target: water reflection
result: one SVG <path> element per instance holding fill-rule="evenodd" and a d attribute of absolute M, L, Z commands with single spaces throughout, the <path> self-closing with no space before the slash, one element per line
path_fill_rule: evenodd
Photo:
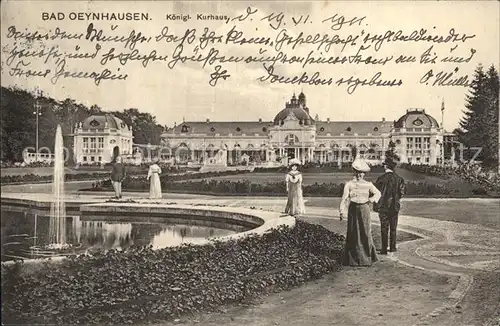
<path fill-rule="evenodd" d="M 125 249 L 134 245 L 151 245 L 155 248 L 162 248 L 170 246 L 176 246 L 186 242 L 198 243 L 209 237 L 218 237 L 227 235 L 244 230 L 229 230 L 211 226 L 181 225 L 176 225 L 161 223 L 141 223 L 138 217 L 136 222 L 83 221 L 78 216 L 67 216 L 66 221 L 66 241 L 74 246 L 69 253 L 82 253 L 88 251 L 116 249 Z M 44 247 L 50 243 L 49 231 L 50 225 L 50 216 L 33 213 L 28 211 L 18 212 L 2 210 L 1 229 L 1 245 L 2 261 L 18 258 L 35 258 L 55 255 L 53 251 L 49 251 Z"/>

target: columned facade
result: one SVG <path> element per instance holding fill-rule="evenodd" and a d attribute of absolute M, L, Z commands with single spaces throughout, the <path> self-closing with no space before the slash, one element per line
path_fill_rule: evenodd
<path fill-rule="evenodd" d="M 168 148 L 169 153 L 179 164 L 204 165 L 210 164 L 229 165 L 244 165 L 249 164 L 273 166 L 286 165 L 291 158 L 297 158 L 303 163 L 311 162 L 319 164 L 334 164 L 339 166 L 350 163 L 357 157 L 362 157 L 374 164 L 381 162 L 391 140 L 396 144 L 396 149 L 404 162 L 434 165 L 440 163 L 444 131 L 434 118 L 421 109 L 409 109 L 402 117 L 392 122 L 383 119 L 379 121 L 336 121 L 313 119 L 308 108 L 305 94 L 301 93 L 297 98 L 294 94 L 272 121 L 266 122 L 261 119 L 254 121 L 213 122 L 209 120 L 183 123 L 168 130 L 162 136 L 162 145 Z"/>
<path fill-rule="evenodd" d="M 131 128 L 125 124 L 122 120 L 110 114 L 103 114 L 101 115 L 94 115 L 87 118 L 78 124 L 75 124 L 73 136 L 74 142 L 74 158 L 76 163 L 81 164 L 103 164 L 111 162 L 116 154 L 118 154 L 126 157 L 132 154 L 133 137 Z"/>

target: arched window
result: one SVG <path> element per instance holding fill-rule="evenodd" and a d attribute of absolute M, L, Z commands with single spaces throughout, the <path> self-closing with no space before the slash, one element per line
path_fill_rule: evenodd
<path fill-rule="evenodd" d="M 378 127 L 373 127 L 375 128 L 372 130 L 377 131 L 380 129 Z"/>
<path fill-rule="evenodd" d="M 240 126 L 239 128 L 238 126 L 236 129 L 237 132 L 240 132 L 241 130 Z"/>
<path fill-rule="evenodd" d="M 213 127 L 212 126 L 210 130 L 212 131 L 210 132 L 215 132 L 215 128 Z"/>
<path fill-rule="evenodd" d="M 188 127 L 185 125 L 183 125 L 181 129 L 181 132 L 185 133 L 188 132 Z"/>
<path fill-rule="evenodd" d="M 348 127 L 346 130 L 350 132 L 352 130 L 351 127 Z"/>
<path fill-rule="evenodd" d="M 294 145 L 295 143 L 299 143 L 299 138 L 295 135 L 291 134 L 287 136 L 286 135 L 285 142 L 288 143 L 290 145 Z"/>

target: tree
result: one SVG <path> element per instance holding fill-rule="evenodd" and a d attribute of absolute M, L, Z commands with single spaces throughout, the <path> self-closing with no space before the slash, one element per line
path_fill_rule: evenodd
<path fill-rule="evenodd" d="M 22 155 L 24 150 L 28 147 L 35 147 L 36 127 L 36 117 L 33 113 L 35 105 L 35 100 L 33 95 L 26 91 L 16 88 L 7 88 L 1 87 L 1 132 L 2 136 L 1 141 L 1 161 L 22 161 Z M 44 144 L 39 145 L 44 147 Z"/>
<path fill-rule="evenodd" d="M 35 147 L 36 131 L 36 117 L 33 113 L 36 102 L 41 105 L 39 120 L 39 147 L 46 147 L 53 149 L 55 137 L 55 131 L 58 124 L 62 127 L 65 147 L 71 149 L 73 145 L 73 138 L 68 136 L 73 133 L 75 125 L 94 114 L 102 114 L 103 110 L 97 105 L 93 105 L 89 108 L 81 104 L 76 103 L 73 99 L 67 98 L 63 102 L 44 96 L 37 96 L 27 91 L 14 87 L 6 88 L 1 86 L 0 137 L 0 161 L 23 161 L 22 152 L 28 147 Z M 161 140 L 161 135 L 165 128 L 157 123 L 155 117 L 148 113 L 142 113 L 137 109 L 129 109 L 122 112 L 111 112 L 133 128 L 134 136 L 134 143 L 159 145 Z"/>
<path fill-rule="evenodd" d="M 111 113 L 124 121 L 127 125 L 131 126 L 134 134 L 134 144 L 148 144 L 159 145 L 161 141 L 161 135 L 164 131 L 164 127 L 156 122 L 156 118 L 149 113 L 145 113 L 139 112 L 139 110 L 135 108 L 131 108 L 123 111 L 123 112 L 116 111 Z"/>
<path fill-rule="evenodd" d="M 481 147 L 481 153 L 477 159 L 482 160 L 484 165 L 490 167 L 498 164 L 498 126 L 499 104 L 498 100 L 499 96 L 499 78 L 498 73 L 494 66 L 491 66 L 485 74 L 483 68 L 480 64 L 476 69 L 473 80 L 470 87 L 470 93 L 466 97 L 464 116 L 460 123 L 461 130 L 457 132 L 459 141 L 467 148 L 476 147 Z M 476 150 L 473 150 L 465 157 L 471 159 Z"/>
<path fill-rule="evenodd" d="M 390 139 L 388 146 L 388 148 L 385 152 L 385 157 L 387 160 L 391 160 L 394 162 L 399 162 L 400 158 L 398 154 L 396 152 L 396 144 L 391 140 Z"/>
<path fill-rule="evenodd" d="M 499 74 L 493 65 L 488 69 L 487 76 L 487 86 L 485 92 L 487 97 L 486 101 L 487 105 L 483 113 L 482 120 L 482 128 L 484 128 L 482 136 L 482 143 L 484 155 L 484 165 L 491 167 L 498 165 L 498 154 L 499 110 Z"/>

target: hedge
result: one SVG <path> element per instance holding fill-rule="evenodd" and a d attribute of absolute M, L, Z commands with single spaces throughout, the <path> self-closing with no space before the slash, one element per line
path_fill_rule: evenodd
<path fill-rule="evenodd" d="M 206 194 L 242 195 L 249 196 L 284 196 L 287 194 L 286 189 L 286 184 L 284 181 L 271 183 L 253 183 L 248 180 L 235 181 L 227 180 L 208 179 L 200 180 L 189 180 L 177 182 L 162 178 L 161 181 L 163 191 L 176 192 Z M 447 184 L 436 184 L 425 182 L 408 181 L 406 185 L 406 196 L 464 197 L 479 196 L 498 197 L 498 193 L 493 193 L 481 188 L 473 188 L 471 192 L 462 193 L 461 189 L 452 188 Z M 337 197 L 341 197 L 343 192 L 344 184 L 328 183 L 316 183 L 303 186 L 303 195 L 308 196 Z M 150 183 L 145 177 L 137 177 L 135 178 L 129 178 L 124 181 L 122 188 L 127 191 L 149 191 Z M 95 185 L 92 190 L 111 190 L 111 183 L 107 180 Z"/>
<path fill-rule="evenodd" d="M 294 229 L 281 228 L 259 236 L 253 236 L 227 242 L 216 242 L 202 246 L 185 245 L 178 247 L 154 250 L 149 247 L 134 247 L 121 252 L 112 250 L 93 256 L 80 256 L 66 260 L 60 265 L 47 265 L 35 273 L 20 273 L 20 264 L 13 267 L 2 267 L 2 317 L 5 324 L 126 324 L 173 319 L 197 311 L 212 311 L 224 305 L 241 302 L 266 292 L 287 289 L 298 286 L 309 280 L 316 279 L 328 273 L 340 270 L 343 246 L 345 238 L 322 227 L 298 220 Z"/>

